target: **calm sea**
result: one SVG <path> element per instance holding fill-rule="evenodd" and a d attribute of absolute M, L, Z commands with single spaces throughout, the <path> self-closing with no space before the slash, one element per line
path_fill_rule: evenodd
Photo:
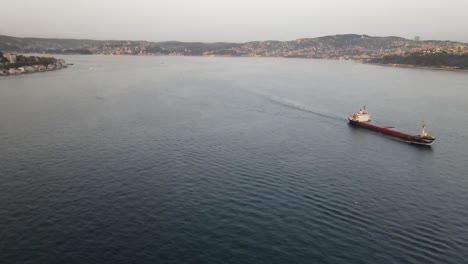
<path fill-rule="evenodd" d="M 384 263 L 467 263 L 468 253 L 468 73 L 394 68 L 326 60 L 255 58 L 60 56 L 75 66 L 59 71 L 0 78 L 0 263 Z M 429 132 L 438 138 L 432 147 L 416 147 L 347 124 L 345 117 L 361 108 L 365 103 L 376 124 L 394 126 L 399 130 L 417 134 L 422 120 L 427 123 Z"/>

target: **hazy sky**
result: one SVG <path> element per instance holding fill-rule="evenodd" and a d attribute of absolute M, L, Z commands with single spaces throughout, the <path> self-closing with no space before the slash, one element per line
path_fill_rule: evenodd
<path fill-rule="evenodd" d="M 447 39 L 468 42 L 468 0 L 239 0 L 0 0 L 0 35 L 67 38 L 122 39 L 159 41 L 170 40 L 214 42 L 219 41 L 245 42 L 251 40 L 290 40 L 299 38 L 348 33 L 366 34 L 380 36 L 392 35 L 412 38 L 417 34 L 423 39 Z"/>

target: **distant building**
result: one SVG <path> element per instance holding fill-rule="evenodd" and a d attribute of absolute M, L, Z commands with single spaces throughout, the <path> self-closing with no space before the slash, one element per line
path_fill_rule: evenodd
<path fill-rule="evenodd" d="M 3 58 L 4 57 L 11 63 L 16 63 L 16 61 L 17 55 L 13 53 L 4 52 L 3 54 Z"/>
<path fill-rule="evenodd" d="M 414 39 L 414 41 L 419 42 L 420 40 L 420 36 L 415 36 Z"/>

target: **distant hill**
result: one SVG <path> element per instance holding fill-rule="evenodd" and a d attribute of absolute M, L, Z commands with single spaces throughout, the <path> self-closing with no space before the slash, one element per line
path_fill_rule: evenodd
<path fill-rule="evenodd" d="M 62 49 L 77 49 L 85 47 L 94 47 L 99 45 L 103 41 L 95 40 L 67 39 L 59 39 L 37 38 L 22 38 L 7 36 L 0 35 L 0 50 L 7 51 L 14 51 L 18 52 L 27 51 L 33 51 L 35 52 Z"/>
<path fill-rule="evenodd" d="M 61 39 L 31 38 L 20 38 L 8 36 L 0 36 L 0 51 L 14 51 L 22 53 L 32 52 L 39 53 L 84 54 L 140 55 L 171 55 L 194 56 L 248 56 L 271 57 L 290 57 L 368 61 L 392 55 L 402 57 L 425 50 L 442 51 L 451 51 L 448 53 L 464 54 L 468 49 L 468 44 L 459 42 L 430 40 L 426 41 L 415 41 L 395 36 L 383 37 L 377 37 L 365 35 L 348 34 L 306 38 L 289 41 L 255 41 L 243 43 L 215 43 L 181 42 L 174 41 L 160 42 L 113 40 Z"/>
<path fill-rule="evenodd" d="M 188 50 L 196 55 L 205 52 L 230 47 L 236 47 L 242 44 L 232 43 L 208 43 L 186 42 L 171 41 L 163 42 L 134 41 L 114 40 L 100 40 L 78 39 L 62 39 L 40 38 L 22 38 L 0 35 L 0 50 L 6 51 L 25 52 L 43 52 L 48 53 L 52 52 L 67 53 L 73 53 L 78 50 L 86 50 L 97 54 L 102 53 L 109 54 L 113 51 L 118 52 L 117 50 L 122 48 L 128 50 L 128 53 L 120 52 L 123 54 L 138 54 L 133 51 L 141 51 L 151 54 L 152 52 L 146 52 L 147 49 L 156 51 L 154 53 L 162 52 L 168 54 L 172 52 L 181 52 Z"/>

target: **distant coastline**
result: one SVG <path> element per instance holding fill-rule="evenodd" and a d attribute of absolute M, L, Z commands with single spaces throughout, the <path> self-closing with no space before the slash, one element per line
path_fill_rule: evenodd
<path fill-rule="evenodd" d="M 375 58 L 368 60 L 369 63 L 381 65 L 387 65 L 397 67 L 415 68 L 439 70 L 460 71 L 468 71 L 468 53 L 464 52 L 464 50 L 459 48 L 457 51 L 448 50 L 426 50 L 402 54 L 397 54 L 387 55 L 380 58 Z"/>
<path fill-rule="evenodd" d="M 51 57 L 28 56 L 20 55 L 15 53 L 9 52 L 0 52 L 0 76 L 15 75 L 31 73 L 39 72 L 52 71 L 62 69 L 68 67 L 64 60 Z"/>
<path fill-rule="evenodd" d="M 412 40 L 393 36 L 381 37 L 353 34 L 344 34 L 311 38 L 306 38 L 289 41 L 254 41 L 243 43 L 226 43 L 222 42 L 214 43 L 186 42 L 171 41 L 161 42 L 109 40 L 57 39 L 31 38 L 21 38 L 6 36 L 0 36 L 0 50 L 24 53 L 91 55 L 128 55 L 151 56 L 196 56 L 219 57 L 266 57 L 305 58 L 339 60 L 344 60 L 397 67 L 431 69 L 457 71 L 464 71 L 468 69 L 468 44 L 454 41 L 422 40 L 418 39 Z"/>
<path fill-rule="evenodd" d="M 414 69 L 430 70 L 445 71 L 464 72 L 468 72 L 468 69 L 462 69 L 450 67 L 444 67 L 428 66 L 424 66 L 409 64 L 388 64 L 384 63 L 366 62 L 361 62 L 364 64 L 387 67 L 401 68 Z"/>

